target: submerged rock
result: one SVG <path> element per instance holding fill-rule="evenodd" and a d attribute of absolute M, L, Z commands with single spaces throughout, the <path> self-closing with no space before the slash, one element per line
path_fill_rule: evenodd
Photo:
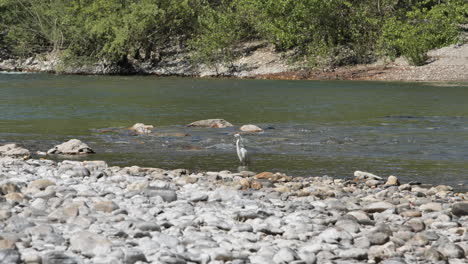
<path fill-rule="evenodd" d="M 147 134 L 151 133 L 151 132 L 154 127 L 153 125 L 146 125 L 142 123 L 136 123 L 129 129 L 132 130 L 139 134 Z"/>
<path fill-rule="evenodd" d="M 48 151 L 47 153 L 50 154 L 58 154 L 71 155 L 75 155 L 88 154 L 95 153 L 88 145 L 77 139 L 71 139 L 71 140 L 56 146 Z"/>
<path fill-rule="evenodd" d="M 240 127 L 240 130 L 244 132 L 262 132 L 263 130 L 259 127 L 255 125 L 251 124 L 246 124 L 248 125 L 244 125 Z"/>
<path fill-rule="evenodd" d="M 187 125 L 189 127 L 202 127 L 221 128 L 232 127 L 233 125 L 225 120 L 223 119 L 207 119 L 205 120 L 201 120 L 193 122 Z"/>
<path fill-rule="evenodd" d="M 17 145 L 13 143 L 14 144 L 8 144 L 1 146 L 0 147 L 0 157 L 3 156 L 15 157 L 20 158 L 29 158 L 30 156 L 30 151 Z"/>

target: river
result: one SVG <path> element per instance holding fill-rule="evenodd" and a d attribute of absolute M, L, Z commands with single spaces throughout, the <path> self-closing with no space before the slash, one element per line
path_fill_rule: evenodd
<path fill-rule="evenodd" d="M 381 176 L 396 175 L 404 182 L 415 181 L 432 184 L 448 184 L 460 190 L 468 190 L 468 84 L 337 81 L 298 81 L 178 78 L 146 76 L 73 76 L 65 75 L 0 73 L 0 144 L 16 142 L 33 151 L 44 151 L 71 138 L 78 138 L 92 147 L 98 154 L 78 159 L 104 159 L 112 165 L 126 166 L 133 165 L 167 168 L 186 168 L 192 170 L 237 170 L 238 164 L 233 135 L 242 124 L 255 124 L 265 129 L 263 133 L 244 135 L 252 162 L 249 169 L 258 172 L 264 171 L 283 172 L 293 176 L 316 176 L 351 177 L 355 170 L 368 171 Z M 222 118 L 234 124 L 233 128 L 220 129 L 206 128 L 189 128 L 184 125 L 193 121 L 211 118 Z M 138 122 L 154 125 L 156 129 L 149 135 L 134 135 L 125 129 Z"/>

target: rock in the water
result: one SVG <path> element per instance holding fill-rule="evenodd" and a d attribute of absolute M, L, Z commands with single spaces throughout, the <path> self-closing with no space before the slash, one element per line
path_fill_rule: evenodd
<path fill-rule="evenodd" d="M 259 127 L 255 125 L 251 124 L 246 124 L 248 125 L 244 125 L 240 127 L 240 130 L 244 132 L 262 132 L 263 130 Z"/>
<path fill-rule="evenodd" d="M 146 125 L 142 123 L 136 123 L 129 129 L 132 130 L 139 134 L 147 134 L 151 133 L 152 129 L 155 127 L 151 125 Z"/>
<path fill-rule="evenodd" d="M 386 183 L 384 184 L 389 185 L 393 185 L 397 186 L 401 184 L 400 183 L 397 177 L 392 175 L 388 177 Z"/>
<path fill-rule="evenodd" d="M 13 143 L 14 144 L 8 144 L 1 146 L 0 147 L 0 157 L 3 156 L 15 157 L 22 158 L 29 158 L 30 156 L 30 151 L 24 148 L 20 147 Z"/>
<path fill-rule="evenodd" d="M 3 249 L 1 250 L 0 251 L 0 263 L 11 264 L 21 263 L 20 262 L 20 256 L 19 252 L 15 249 Z"/>
<path fill-rule="evenodd" d="M 468 203 L 466 202 L 462 202 L 464 203 L 457 203 L 452 206 L 452 214 L 459 217 L 468 215 Z"/>
<path fill-rule="evenodd" d="M 71 140 L 56 146 L 48 151 L 47 153 L 50 154 L 58 154 L 71 155 L 84 154 L 88 154 L 95 153 L 88 145 L 84 143 L 77 139 L 71 139 Z"/>
<path fill-rule="evenodd" d="M 380 177 L 371 173 L 367 172 L 359 171 L 355 171 L 354 174 L 355 178 L 359 180 L 367 180 L 371 179 L 378 180 L 382 180 L 382 177 Z"/>
<path fill-rule="evenodd" d="M 206 120 L 201 120 L 193 122 L 187 125 L 189 127 L 202 127 L 221 128 L 232 127 L 233 125 L 225 120 L 223 119 L 208 119 Z"/>

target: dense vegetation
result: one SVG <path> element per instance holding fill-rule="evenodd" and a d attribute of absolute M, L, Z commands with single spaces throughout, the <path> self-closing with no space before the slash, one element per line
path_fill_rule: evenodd
<path fill-rule="evenodd" d="M 430 49 L 457 42 L 463 25 L 468 23 L 468 1 L 464 0 L 0 0 L 0 47 L 5 47 L 16 56 L 27 56 L 38 53 L 55 52 L 65 59 L 93 61 L 103 60 L 114 63 L 123 63 L 130 57 L 141 60 L 152 60 L 157 58 L 157 50 L 171 42 L 185 45 L 193 51 L 193 60 L 206 63 L 229 62 L 238 55 L 238 46 L 245 41 L 259 40 L 272 44 L 279 51 L 290 51 L 298 59 L 305 59 L 309 66 L 323 65 L 334 66 L 366 62 L 378 55 L 383 55 L 393 58 L 403 55 L 415 64 L 424 64 L 426 52 Z"/>

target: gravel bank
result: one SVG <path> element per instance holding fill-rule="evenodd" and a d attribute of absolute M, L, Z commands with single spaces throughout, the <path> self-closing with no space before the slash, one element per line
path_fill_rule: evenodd
<path fill-rule="evenodd" d="M 220 64 L 213 68 L 202 65 L 191 65 L 190 52 L 185 48 L 169 46 L 158 63 L 143 62 L 136 60 L 130 60 L 128 65 L 123 67 L 101 63 L 82 66 L 63 66 L 55 55 L 49 54 L 22 59 L 0 58 L 0 71 L 22 71 L 73 74 L 97 74 L 101 75 L 122 74 L 135 74 L 167 76 L 216 77 L 233 77 L 237 78 L 307 80 L 370 80 L 403 81 L 444 82 L 468 82 L 468 44 L 450 46 L 428 52 L 428 63 L 422 66 L 411 66 L 403 59 L 398 59 L 394 62 L 382 62 L 366 65 L 349 66 L 318 70 L 304 70 L 304 65 L 300 62 L 291 63 L 292 54 L 287 52 L 277 52 L 273 47 L 261 42 L 247 42 L 240 48 L 242 56 L 233 61 L 229 68 Z"/>
<path fill-rule="evenodd" d="M 102 161 L 56 161 L 2 157 L 0 163 L 0 263 L 276 263 L 381 263 L 388 264 L 411 263 L 467 263 L 468 247 L 468 193 L 454 193 L 448 185 L 426 188 L 418 185 L 400 184 L 395 177 L 384 179 L 358 171 L 352 180 L 335 179 L 324 177 L 297 178 L 278 173 L 229 172 L 229 171 L 192 173 L 184 169 L 168 170 L 154 168 L 110 166 Z"/>

